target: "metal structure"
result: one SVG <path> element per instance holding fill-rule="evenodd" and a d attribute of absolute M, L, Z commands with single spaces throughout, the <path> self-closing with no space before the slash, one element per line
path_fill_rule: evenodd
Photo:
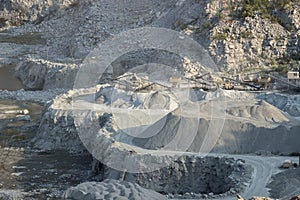
<path fill-rule="evenodd" d="M 133 73 L 127 73 L 116 78 L 112 79 L 112 80 L 117 87 L 128 90 L 135 91 L 160 90 L 164 90 L 172 88 L 187 88 L 209 90 L 215 90 L 219 88 L 230 90 L 258 90 L 271 89 L 271 83 L 281 83 L 281 85 L 285 85 L 289 88 L 300 89 L 300 72 L 288 72 L 286 80 L 284 77 L 273 75 L 271 71 L 260 71 L 258 72 L 251 73 L 235 76 L 237 77 L 229 77 L 211 72 L 209 72 L 189 78 L 174 77 L 170 77 L 168 81 L 164 82 L 154 81 L 149 80 L 147 77 L 140 77 Z"/>
<path fill-rule="evenodd" d="M 287 73 L 287 77 L 289 86 L 289 89 L 291 84 L 293 87 L 300 88 L 300 75 L 299 71 L 290 71 Z"/>

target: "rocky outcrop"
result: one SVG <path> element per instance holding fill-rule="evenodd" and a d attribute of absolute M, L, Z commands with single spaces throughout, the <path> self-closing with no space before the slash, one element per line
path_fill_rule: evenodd
<path fill-rule="evenodd" d="M 11 26 L 18 26 L 29 22 L 29 23 L 33 22 L 38 23 L 42 21 L 47 18 L 49 18 L 56 12 L 60 9 L 70 6 L 74 6 L 80 2 L 77 0 L 53 0 L 55 1 L 49 0 L 46 1 L 30 0 L 21 1 L 17 0 L 0 0 L 0 30 L 7 28 Z"/>
<path fill-rule="evenodd" d="M 243 160 L 235 160 L 231 158 L 206 157 L 190 156 L 182 156 L 170 163 L 167 166 L 153 172 L 139 173 L 131 173 L 124 171 L 119 171 L 105 166 L 98 161 L 94 162 L 93 167 L 100 180 L 105 179 L 114 179 L 134 182 L 145 188 L 151 189 L 162 194 L 168 194 L 169 198 L 182 199 L 198 199 L 210 197 L 217 198 L 235 194 L 244 190 L 251 176 L 251 170 L 249 166 L 247 166 Z"/>
<path fill-rule="evenodd" d="M 241 0 L 231 1 L 224 1 L 213 0 L 211 1 L 185 1 L 181 3 L 179 7 L 175 8 L 163 17 L 157 20 L 157 24 L 180 31 L 194 38 L 208 50 L 221 70 L 230 74 L 237 73 L 246 70 L 265 69 L 276 68 L 280 65 L 291 65 L 291 67 L 295 67 L 299 66 L 299 55 L 300 45 L 299 47 L 300 34 L 299 30 L 300 18 L 299 12 L 300 6 L 298 2 L 291 1 L 282 9 L 269 11 L 277 20 L 263 16 L 258 12 L 251 17 L 242 17 L 241 13 L 236 14 L 234 9 L 241 5 Z"/>
<path fill-rule="evenodd" d="M 37 90 L 47 89 L 64 88 L 73 88 L 74 81 L 78 70 L 78 64 L 68 63 L 68 61 L 60 62 L 51 62 L 46 60 L 40 59 L 28 59 L 18 64 L 15 74 L 22 82 L 26 89 Z"/>
<path fill-rule="evenodd" d="M 227 1 L 215 1 L 207 2 L 206 9 L 202 11 L 207 14 L 207 22 L 203 24 L 203 18 L 195 16 L 194 21 L 186 24 L 183 31 L 192 35 L 196 38 L 199 33 L 203 35 L 208 30 L 210 31 L 206 36 L 210 42 L 206 43 L 206 46 L 218 65 L 219 65 L 222 71 L 233 73 L 238 73 L 245 70 L 253 70 L 257 68 L 264 69 L 276 68 L 278 65 L 289 64 L 293 67 L 299 66 L 299 53 L 300 48 L 299 44 L 300 38 L 299 26 L 300 22 L 299 14 L 300 4 L 291 2 L 280 11 L 276 10 L 274 16 L 279 21 L 275 21 L 257 14 L 252 17 L 247 17 L 235 16 L 234 12 L 230 6 L 237 5 L 233 1 L 230 5 Z M 291 58 L 292 62 L 284 63 Z M 201 42 L 202 39 L 197 40 Z"/>
<path fill-rule="evenodd" d="M 38 131 L 38 135 L 32 140 L 34 147 L 39 149 L 46 150 L 66 150 L 72 153 L 79 153 L 86 152 L 86 148 L 83 145 L 80 139 L 74 123 L 74 119 L 72 117 L 70 112 L 65 112 L 53 111 L 52 109 L 48 109 L 43 115 L 40 126 Z"/>
<path fill-rule="evenodd" d="M 138 4 L 128 2 L 126 6 L 117 4 L 113 5 L 107 1 L 81 1 L 61 0 L 59 1 L 45 1 L 38 3 L 34 1 L 26 2 L 21 6 L 30 11 L 26 15 L 30 16 L 27 21 L 42 22 L 34 25 L 29 23 L 14 29 L 15 34 L 20 34 L 37 32 L 42 33 L 46 41 L 46 45 L 38 49 L 34 54 L 37 59 L 51 60 L 52 63 L 62 59 L 66 66 L 60 69 L 65 73 L 58 72 L 56 79 L 65 79 L 68 73 L 73 74 L 77 72 L 69 69 L 67 58 L 73 62 L 80 63 L 97 44 L 118 33 L 134 28 L 151 25 L 173 29 L 185 33 L 204 46 L 217 64 L 221 71 L 228 72 L 233 75 L 242 71 L 269 69 L 286 70 L 288 66 L 296 68 L 299 64 L 300 41 L 299 23 L 299 11 L 300 7 L 297 2 L 288 4 L 284 9 L 274 11 L 277 21 L 262 16 L 258 13 L 250 17 L 235 16 L 226 0 L 219 1 L 215 0 L 209 1 L 167 1 L 163 3 L 156 1 L 151 3 L 144 1 Z M 36 85 L 35 89 L 39 89 L 44 81 L 44 88 L 64 87 L 69 88 L 68 84 L 60 84 L 46 83 L 49 76 L 45 76 L 44 68 L 51 69 L 53 65 L 44 63 L 38 80 L 33 79 L 38 75 L 28 71 L 36 71 L 36 64 L 30 69 L 26 62 L 20 65 L 21 80 L 29 79 L 23 82 L 30 88 Z M 7 10 L 10 5 L 20 5 L 15 1 L 5 0 L 3 6 L 3 10 Z M 130 69 L 135 64 L 142 63 L 134 61 L 117 63 L 122 67 L 127 64 Z M 39 14 L 30 13 L 35 4 Z M 136 55 L 140 58 L 138 54 L 132 54 L 129 58 Z M 199 66 L 192 67 L 197 70 Z M 172 61 L 166 64 L 172 65 Z M 51 11 L 58 9 L 58 12 Z M 139 10 L 146 10 L 144 13 Z"/>
<path fill-rule="evenodd" d="M 276 66 L 279 61 L 289 58 L 295 58 L 296 62 L 298 59 L 296 53 L 299 49 L 299 44 L 300 32 L 291 32 L 287 30 L 280 24 L 272 22 L 267 19 L 263 19 L 257 16 L 253 18 L 248 17 L 243 21 L 234 20 L 230 21 L 221 21 L 217 26 L 212 29 L 211 35 L 213 39 L 209 48 L 212 55 L 225 71 L 237 73 L 246 69 L 264 68 L 269 69 Z"/>
<path fill-rule="evenodd" d="M 216 195 L 223 194 L 229 194 L 235 192 L 241 192 L 243 189 L 243 183 L 248 181 L 251 173 L 246 170 L 246 166 L 244 162 L 240 160 L 236 161 L 234 159 L 226 158 L 203 157 L 205 158 L 190 156 L 183 156 L 166 167 L 150 173 L 143 173 L 132 176 L 136 176 L 135 182 L 146 188 L 150 188 L 161 193 L 178 194 L 192 193 L 197 194 L 208 194 L 212 193 Z M 199 173 L 203 175 L 198 176 Z M 242 174 L 245 174 L 244 178 Z"/>
<path fill-rule="evenodd" d="M 45 80 L 45 78 L 47 71 L 47 67 L 36 63 L 27 62 L 25 63 L 21 63 L 16 69 L 16 77 L 18 77 L 22 82 L 24 86 L 28 89 L 43 89 Z"/>

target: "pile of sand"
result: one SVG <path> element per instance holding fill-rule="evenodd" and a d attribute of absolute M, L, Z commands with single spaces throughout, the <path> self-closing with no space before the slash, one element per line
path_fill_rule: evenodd
<path fill-rule="evenodd" d="M 257 126 L 263 126 L 267 127 L 271 124 L 277 125 L 282 124 L 283 124 L 290 121 L 289 117 L 282 111 L 270 104 L 263 100 L 249 100 L 239 101 L 235 100 L 231 101 L 229 100 L 227 103 L 227 107 L 226 109 L 228 117 L 229 118 L 238 119 L 241 121 L 246 121 L 251 122 Z"/>
<path fill-rule="evenodd" d="M 221 132 L 218 139 L 214 145 L 214 152 L 231 153 L 253 153 L 257 151 L 281 152 L 288 153 L 300 151 L 296 142 L 299 138 L 298 129 L 300 124 L 298 119 L 285 113 L 277 107 L 261 99 L 255 99 L 256 95 L 252 93 L 225 91 L 220 90 L 215 92 L 199 92 L 189 96 L 187 92 L 181 91 L 157 91 L 139 92 L 127 91 L 108 85 L 98 85 L 97 87 L 88 89 L 74 90 L 56 98 L 44 116 L 43 121 L 49 121 L 41 126 L 36 141 L 39 141 L 37 147 L 69 149 L 82 149 L 81 145 L 75 148 L 74 144 L 80 144 L 81 142 L 70 141 L 78 138 L 73 118 L 77 116 L 83 116 L 82 113 L 91 111 L 95 114 L 94 119 L 106 113 L 111 114 L 111 121 L 109 135 L 110 139 L 129 145 L 134 145 L 142 148 L 151 149 L 163 148 L 170 143 L 168 150 L 187 150 L 171 144 L 181 142 L 180 137 L 191 140 L 190 151 L 199 151 L 199 145 L 203 145 L 203 140 L 210 129 L 217 125 L 215 120 L 223 121 L 219 128 Z M 215 99 L 223 93 L 227 97 L 216 103 Z M 53 146 L 50 141 L 54 141 Z"/>
<path fill-rule="evenodd" d="M 69 188 L 63 195 L 63 199 L 81 200 L 83 199 L 87 200 L 104 199 L 113 199 L 128 200 L 126 199 L 135 200 L 143 200 L 147 199 L 158 200 L 163 200 L 168 198 L 154 191 L 143 188 L 139 185 L 123 181 L 119 181 L 110 179 L 108 179 L 102 182 L 87 182 L 77 185 L 79 186 Z"/>
<path fill-rule="evenodd" d="M 219 136 L 216 141 L 210 141 L 213 146 L 212 152 L 219 153 L 254 153 L 258 151 L 266 151 L 276 153 L 288 153 L 300 151 L 298 142 L 299 134 L 299 121 L 276 107 L 260 99 L 248 99 L 253 95 L 245 92 L 244 96 L 235 94 L 226 95 L 225 104 L 216 101 L 216 97 L 222 97 L 222 90 L 208 93 L 204 92 L 199 92 L 191 98 L 182 91 L 158 91 L 136 92 L 123 90 L 109 85 L 99 85 L 93 88 L 73 90 L 56 98 L 45 113 L 43 119 L 43 123 L 36 138 L 36 146 L 57 149 L 82 149 L 82 141 L 85 146 L 97 159 L 111 167 L 119 170 L 128 169 L 127 173 L 132 173 L 138 170 L 151 171 L 153 166 L 146 163 L 163 163 L 167 165 L 182 151 L 200 152 L 201 146 L 206 144 L 204 140 L 207 135 L 210 139 L 217 130 L 213 129 L 218 125 L 214 119 L 224 118 L 224 123 Z M 178 142 L 184 142 L 189 148 L 182 148 Z M 92 186 L 93 195 L 97 193 Z M 210 126 L 213 132 L 208 132 Z M 185 98 L 184 102 L 177 101 Z M 223 109 L 225 115 L 221 114 Z M 154 153 L 157 149 L 159 153 Z"/>

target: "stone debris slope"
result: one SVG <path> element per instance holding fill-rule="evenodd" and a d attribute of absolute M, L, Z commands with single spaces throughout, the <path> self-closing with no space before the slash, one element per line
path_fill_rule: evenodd
<path fill-rule="evenodd" d="M 133 183 L 123 181 L 119 181 L 110 179 L 108 179 L 101 182 L 87 182 L 80 184 L 75 187 L 72 187 L 65 191 L 63 195 L 62 199 L 71 200 L 79 200 L 86 199 L 84 200 L 107 199 L 118 199 L 141 200 L 148 199 L 159 200 L 163 200 L 168 198 L 152 190 L 145 189 L 138 185 Z"/>
<path fill-rule="evenodd" d="M 0 66 L 8 64 L 16 70 L 16 75 L 21 81 L 26 89 L 43 91 L 0 91 L 1 98 L 35 101 L 46 105 L 38 132 L 31 142 L 34 147 L 43 151 L 54 150 L 66 150 L 73 153 L 84 152 L 95 144 L 101 147 L 94 150 L 99 159 L 110 159 L 119 164 L 125 158 L 132 159 L 130 163 L 133 170 L 138 168 L 137 161 L 145 160 L 145 156 L 154 150 L 164 149 L 161 156 L 148 156 L 154 160 L 168 163 L 177 156 L 177 152 L 188 150 L 190 154 L 198 153 L 207 132 L 220 126 L 215 120 L 223 120 L 222 131 L 212 148 L 213 153 L 242 154 L 248 153 L 267 154 L 281 154 L 285 155 L 300 151 L 299 142 L 300 114 L 299 95 L 288 95 L 269 92 L 254 93 L 218 90 L 214 92 L 197 91 L 192 97 L 184 93 L 148 90 L 136 93 L 118 88 L 110 82 L 87 89 L 65 90 L 73 88 L 75 78 L 82 63 L 93 49 L 98 47 L 99 43 L 124 31 L 145 26 L 153 26 L 173 29 L 191 37 L 202 45 L 215 62 L 218 69 L 226 75 L 231 76 L 238 74 L 243 75 L 250 71 L 273 70 L 285 73 L 287 64 L 296 69 L 300 58 L 300 1 L 292 0 L 279 9 L 274 9 L 267 17 L 259 10 L 248 14 L 240 0 L 233 1 L 217 0 L 152 0 L 122 0 L 118 1 L 104 0 L 51 0 L 47 1 L 29 0 L 0 0 L 0 57 Z M 133 175 L 120 172 L 124 166 L 117 172 L 98 163 L 106 178 L 126 179 L 131 182 L 134 178 L 141 185 L 163 193 L 176 193 L 174 183 L 169 181 L 166 174 L 174 173 L 171 179 L 182 178 L 177 185 L 187 195 L 175 196 L 182 198 L 197 198 L 187 189 L 192 188 L 198 192 L 210 193 L 197 197 L 202 198 L 214 197 L 214 193 L 222 195 L 215 198 L 236 194 L 235 189 L 250 186 L 249 191 L 266 194 L 266 187 L 257 189 L 269 179 L 275 167 L 273 163 L 264 166 L 255 159 L 247 159 L 254 168 L 254 174 L 263 174 L 267 180 L 256 180 L 251 184 L 242 179 L 249 176 L 250 172 L 245 170 L 243 162 L 218 157 L 196 160 L 193 156 L 172 165 L 175 170 L 165 169 L 148 174 Z M 200 64 L 162 52 L 134 52 L 122 56 L 112 63 L 112 73 L 107 77 L 112 78 L 123 74 L 130 70 L 146 77 L 152 74 L 151 80 L 166 84 L 170 76 L 160 74 L 149 65 L 147 70 L 139 66 L 151 61 L 169 65 L 183 73 L 184 78 L 190 78 L 204 73 L 205 69 Z M 166 197 L 153 191 L 142 188 L 136 184 L 112 180 L 108 180 L 99 183 L 93 182 L 83 183 L 66 191 L 64 195 L 64 199 L 95 199 L 100 198 L 161 199 Z M 182 174 L 189 173 L 195 178 L 193 170 L 210 159 L 223 162 L 208 162 L 209 167 L 205 166 L 203 170 L 207 176 L 201 176 L 206 180 L 198 179 L 202 187 L 195 187 L 199 182 L 189 188 L 190 177 Z M 282 174 L 278 174 L 270 185 L 271 196 L 283 197 L 294 188 L 286 187 L 280 195 L 276 190 Z M 168 144 L 174 140 L 178 131 L 192 141 L 188 148 Z M 224 101 L 216 106 L 214 99 L 222 94 L 226 95 Z M 135 138 L 140 132 L 154 134 L 147 138 Z M 143 169 L 147 170 L 153 166 L 142 165 Z M 149 55 L 156 55 L 155 59 L 148 59 Z M 4 192 L 1 196 L 6 197 L 10 193 Z M 79 131 L 86 133 L 79 138 Z M 175 72 L 166 70 L 162 73 Z M 85 119 L 78 123 L 77 119 Z M 293 180 L 296 185 L 298 180 Z"/>
<path fill-rule="evenodd" d="M 275 69 L 282 70 L 288 63 L 293 67 L 299 66 L 299 27 L 300 21 L 299 3 L 291 1 L 281 11 L 276 11 L 276 15 L 281 21 L 277 22 L 264 17 L 259 14 L 243 18 L 235 16 L 234 1 L 230 4 L 226 1 L 198 1 L 194 0 L 188 1 L 143 1 L 124 0 L 113 3 L 109 1 L 78 1 L 72 0 L 39 2 L 41 1 L 26 1 L 21 4 L 17 1 L 2 0 L 3 2 L 0 13 L 4 22 L 3 28 L 8 28 L 14 25 L 11 15 L 21 15 L 23 26 L 8 29 L 9 34 L 22 35 L 29 33 L 40 33 L 47 43 L 39 47 L 33 46 L 25 46 L 33 52 L 21 54 L 22 49 L 15 52 L 18 58 L 15 62 L 20 65 L 17 70 L 22 81 L 27 85 L 31 76 L 36 76 L 37 66 L 41 67 L 39 81 L 31 83 L 28 88 L 37 89 L 59 87 L 72 87 L 71 83 L 79 64 L 97 44 L 114 35 L 130 29 L 146 26 L 156 26 L 174 29 L 190 36 L 204 46 L 217 64 L 220 70 L 231 74 L 246 72 L 250 70 Z M 63 62 L 66 67 L 60 67 L 52 63 Z M 70 76 L 67 82 L 62 79 L 63 74 Z M 28 61 L 32 67 L 28 67 Z M 40 80 L 44 80 L 42 86 Z M 41 65 L 40 59 L 44 60 Z M 15 9 L 21 7 L 23 9 Z"/>

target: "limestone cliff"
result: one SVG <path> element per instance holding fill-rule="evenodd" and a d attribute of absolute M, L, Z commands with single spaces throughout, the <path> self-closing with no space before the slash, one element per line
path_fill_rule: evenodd
<path fill-rule="evenodd" d="M 33 53 L 29 51 L 18 56 L 18 61 L 25 63 L 18 65 L 18 71 L 29 71 L 26 59 L 34 54 L 34 58 L 52 61 L 43 63 L 63 62 L 80 63 L 96 45 L 114 35 L 130 29 L 146 26 L 156 26 L 173 29 L 184 33 L 192 37 L 208 50 L 210 54 L 221 70 L 232 75 L 253 70 L 269 69 L 285 72 L 289 69 L 299 69 L 300 61 L 300 5 L 299 0 L 273 0 L 269 1 L 245 0 L 200 0 L 155 1 L 141 0 L 137 4 L 135 0 L 112 2 L 107 0 L 101 1 L 90 1 L 86 0 L 78 1 L 72 0 L 42 1 L 28 0 L 20 2 L 16 0 L 1 0 L 0 9 L 0 26 L 12 35 L 37 32 L 41 33 L 46 40 L 46 44 Z M 56 83 L 49 85 L 30 85 L 31 89 L 63 87 L 69 88 L 72 84 L 71 79 L 66 85 L 51 79 L 58 73 L 61 77 L 61 69 L 55 69 L 50 65 L 46 71 L 51 71 L 52 76 L 42 76 L 45 78 L 38 83 Z M 32 82 L 23 77 L 21 81 L 25 83 Z M 71 73 L 75 72 L 67 70 Z"/>

